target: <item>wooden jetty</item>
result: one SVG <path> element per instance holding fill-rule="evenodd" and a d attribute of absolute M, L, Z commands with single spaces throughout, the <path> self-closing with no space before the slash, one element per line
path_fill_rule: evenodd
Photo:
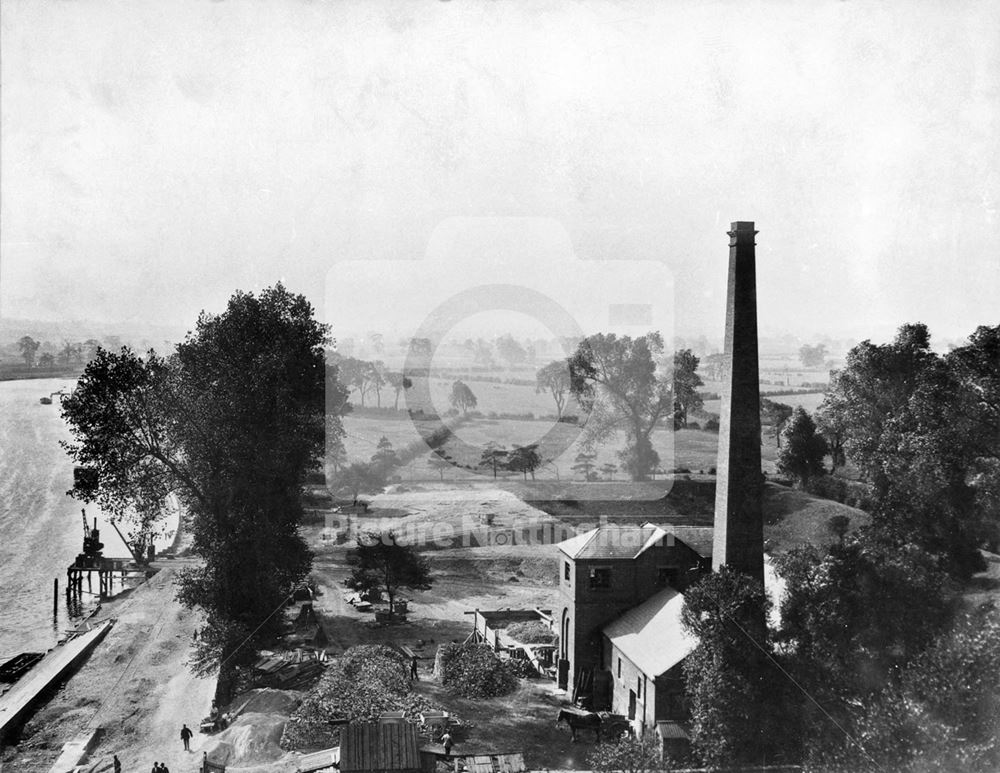
<path fill-rule="evenodd" d="M 15 684 L 12 689 L 0 697 L 0 744 L 16 730 L 46 690 L 67 675 L 83 661 L 105 636 L 113 625 L 114 620 L 107 620 L 96 625 L 88 631 L 76 633 L 72 638 L 54 648 L 34 666 L 32 670 Z"/>

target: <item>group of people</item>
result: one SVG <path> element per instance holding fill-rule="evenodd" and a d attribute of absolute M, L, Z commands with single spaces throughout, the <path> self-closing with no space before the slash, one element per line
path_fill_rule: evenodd
<path fill-rule="evenodd" d="M 193 733 L 185 723 L 180 732 L 180 736 L 183 744 L 184 750 L 190 752 L 190 741 L 193 736 Z M 167 764 L 155 761 L 150 773 L 170 773 Z M 122 765 L 116 753 L 113 757 L 112 766 L 113 773 L 122 773 Z"/>

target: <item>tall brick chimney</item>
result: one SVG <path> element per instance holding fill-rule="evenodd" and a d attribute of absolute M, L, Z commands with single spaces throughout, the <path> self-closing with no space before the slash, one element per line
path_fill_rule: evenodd
<path fill-rule="evenodd" d="M 731 223 L 725 343 L 726 372 L 722 389 L 717 470 L 717 484 L 714 525 L 713 570 L 726 565 L 763 583 L 763 536 L 759 380 L 755 273 L 755 231 L 753 222 Z"/>

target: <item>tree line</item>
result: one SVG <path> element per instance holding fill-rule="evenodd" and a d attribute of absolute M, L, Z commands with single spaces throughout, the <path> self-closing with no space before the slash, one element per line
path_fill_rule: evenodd
<path fill-rule="evenodd" d="M 684 623 L 700 639 L 698 650 L 685 664 L 695 752 L 709 766 L 786 761 L 822 771 L 887 770 L 996 770 L 1000 765 L 1000 732 L 994 711 L 1000 692 L 1000 614 L 991 602 L 972 607 L 962 598 L 975 573 L 985 568 L 981 547 L 997 547 L 1000 482 L 1000 327 L 979 327 L 964 344 L 943 355 L 933 352 L 925 325 L 903 325 L 893 341 L 878 346 L 866 340 L 851 350 L 814 422 L 804 410 L 794 410 L 783 432 L 786 458 L 796 457 L 800 477 L 819 476 L 826 433 L 837 432 L 837 455 L 859 471 L 870 493 L 869 523 L 860 527 L 842 515 L 829 519 L 829 543 L 795 549 L 775 559 L 785 586 L 777 628 L 761 627 L 770 603 L 759 584 L 724 568 L 685 593 Z"/>

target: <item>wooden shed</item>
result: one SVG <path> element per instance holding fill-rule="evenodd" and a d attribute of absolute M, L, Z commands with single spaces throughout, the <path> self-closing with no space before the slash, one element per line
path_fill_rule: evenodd
<path fill-rule="evenodd" d="M 352 723 L 342 730 L 340 753 L 340 773 L 419 773 L 421 769 L 421 757 L 419 748 L 417 728 L 409 723 Z"/>

